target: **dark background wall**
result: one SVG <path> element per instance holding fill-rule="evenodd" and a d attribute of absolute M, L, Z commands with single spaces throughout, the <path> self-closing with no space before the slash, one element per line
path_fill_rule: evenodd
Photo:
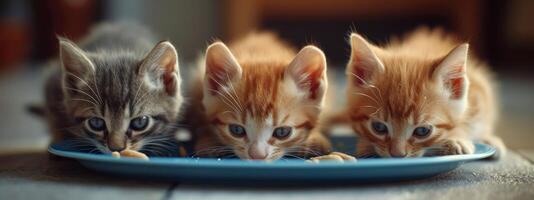
<path fill-rule="evenodd" d="M 2 0 L 0 4 L 0 39 L 2 43 L 0 53 L 0 73 L 15 69 L 25 63 L 38 63 L 54 57 L 57 53 L 56 34 L 76 40 L 84 36 L 93 24 L 103 21 L 135 21 L 150 27 L 160 35 L 161 39 L 169 39 L 175 43 L 183 60 L 191 61 L 215 38 L 226 40 L 236 38 L 252 30 L 272 30 L 299 47 L 312 42 L 324 49 L 330 62 L 334 65 L 340 66 L 346 62 L 349 50 L 345 40 L 350 31 L 357 31 L 377 43 L 385 43 L 391 35 L 402 34 L 418 26 L 443 27 L 472 43 L 475 50 L 480 56 L 491 63 L 497 71 L 522 74 L 534 63 L 532 57 L 534 50 L 534 27 L 531 22 L 534 17 L 534 1 L 526 0 L 493 1 L 475 0 L 430 1 L 418 0 L 395 1 L 391 0 L 337 0 L 329 1 L 311 0 L 307 1 L 257 0 L 182 0 L 178 1 L 166 0 L 155 1 L 133 0 L 10 0 Z"/>

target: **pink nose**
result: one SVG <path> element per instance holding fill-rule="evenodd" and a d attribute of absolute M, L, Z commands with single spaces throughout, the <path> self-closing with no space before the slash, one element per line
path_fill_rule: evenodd
<path fill-rule="evenodd" d="M 406 151 L 399 150 L 395 149 L 391 149 L 390 148 L 389 153 L 391 157 L 402 158 L 406 157 L 407 155 Z"/>
<path fill-rule="evenodd" d="M 267 158 L 267 153 L 265 152 L 261 152 L 257 150 L 251 149 L 250 149 L 248 153 L 250 159 L 255 160 L 263 160 Z"/>

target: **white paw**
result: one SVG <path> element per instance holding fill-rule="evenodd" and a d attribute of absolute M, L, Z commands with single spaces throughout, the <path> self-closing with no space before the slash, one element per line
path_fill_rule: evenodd
<path fill-rule="evenodd" d="M 339 152 L 333 152 L 327 155 L 319 156 L 310 158 L 309 162 L 318 163 L 322 161 L 329 161 L 348 162 L 356 162 L 356 158 L 352 156 Z"/>
<path fill-rule="evenodd" d="M 474 146 L 473 142 L 467 139 L 447 139 L 443 144 L 444 151 L 443 154 L 446 155 L 452 155 L 469 154 L 473 154 L 475 150 L 475 146 Z"/>

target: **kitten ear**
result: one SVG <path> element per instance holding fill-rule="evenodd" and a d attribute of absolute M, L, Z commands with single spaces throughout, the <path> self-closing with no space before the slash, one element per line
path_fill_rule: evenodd
<path fill-rule="evenodd" d="M 445 92 L 444 92 L 451 101 L 452 103 L 456 104 L 457 109 L 461 112 L 465 110 L 467 102 L 467 95 L 469 82 L 467 77 L 466 70 L 468 50 L 468 45 L 469 44 L 465 43 L 460 45 L 451 51 L 435 68 L 432 72 L 433 79 L 438 81 Z"/>
<path fill-rule="evenodd" d="M 296 84 L 297 88 L 305 93 L 308 99 L 321 102 L 324 97 L 327 87 L 327 80 L 326 71 L 327 67 L 325 55 L 319 48 L 310 45 L 305 47 L 300 51 L 289 65 L 285 72 L 286 76 L 291 78 Z"/>
<path fill-rule="evenodd" d="M 92 63 L 82 50 L 73 43 L 66 39 L 62 38 L 58 38 L 59 40 L 59 55 L 61 64 L 64 74 L 64 80 L 66 84 L 72 84 L 75 88 L 81 80 L 89 73 L 94 73 L 95 69 Z"/>
<path fill-rule="evenodd" d="M 383 64 L 375 54 L 371 48 L 371 45 L 361 36 L 353 32 L 350 37 L 351 51 L 351 56 L 346 71 L 347 75 L 351 76 L 354 84 L 357 86 L 364 86 L 370 83 L 372 77 L 378 73 L 384 72 L 385 68 Z"/>
<path fill-rule="evenodd" d="M 240 66 L 235 58 L 231 52 L 225 44 L 221 42 L 215 42 L 207 48 L 206 53 L 206 75 L 205 77 L 207 81 L 208 87 L 212 91 L 209 93 L 213 94 L 227 86 L 232 81 L 240 79 L 242 74 L 242 70 Z"/>
<path fill-rule="evenodd" d="M 140 66 L 139 71 L 141 75 L 143 75 L 146 81 L 151 87 L 155 88 L 159 88 L 162 86 L 167 94 L 171 96 L 175 96 L 178 92 L 180 86 L 179 65 L 178 56 L 177 52 L 172 44 L 168 41 L 164 41 L 157 44 L 148 54 L 145 58 Z"/>

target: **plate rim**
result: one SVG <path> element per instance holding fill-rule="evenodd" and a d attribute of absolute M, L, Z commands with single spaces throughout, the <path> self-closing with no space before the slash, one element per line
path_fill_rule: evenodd
<path fill-rule="evenodd" d="M 495 148 L 487 144 L 475 143 L 476 149 L 481 148 L 485 151 L 479 153 L 459 155 L 451 155 L 431 157 L 413 158 L 370 158 L 360 159 L 356 162 L 347 162 L 341 163 L 336 161 L 316 163 L 311 163 L 300 160 L 292 160 L 268 162 L 262 161 L 253 161 L 234 159 L 221 161 L 215 158 L 186 158 L 182 157 L 170 158 L 152 158 L 149 160 L 145 160 L 133 158 L 124 158 L 118 159 L 106 154 L 92 154 L 80 152 L 69 151 L 55 148 L 56 144 L 49 145 L 48 152 L 57 156 L 69 158 L 84 162 L 90 161 L 97 162 L 107 162 L 117 164 L 156 166 L 181 167 L 197 167 L 236 168 L 263 168 L 267 169 L 286 168 L 354 168 L 381 167 L 402 166 L 419 165 L 426 165 L 462 162 L 477 160 L 490 157 L 496 152 Z"/>

